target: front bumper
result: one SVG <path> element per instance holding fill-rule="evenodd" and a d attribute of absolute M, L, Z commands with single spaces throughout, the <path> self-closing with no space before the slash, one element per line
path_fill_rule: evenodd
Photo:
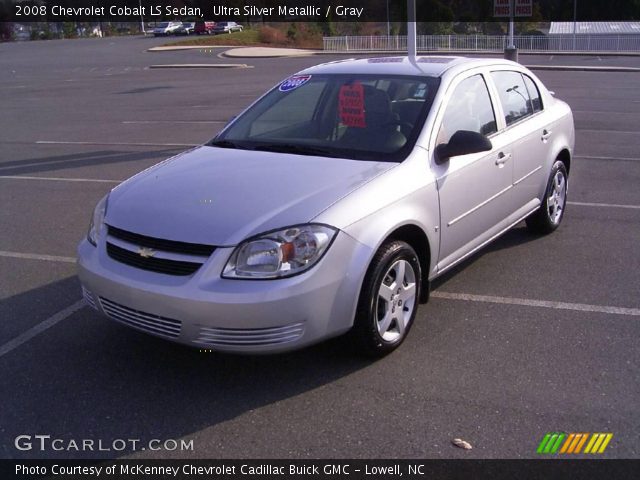
<path fill-rule="evenodd" d="M 346 332 L 352 325 L 361 284 L 372 250 L 340 231 L 333 243 L 319 263 L 303 274 L 288 278 L 275 280 L 241 280 L 221 278 L 220 274 L 234 248 L 218 248 L 197 272 L 187 277 L 167 275 L 138 269 L 116 261 L 109 257 L 106 251 L 104 237 L 96 248 L 84 239 L 78 247 L 78 272 L 85 297 L 90 305 L 110 318 L 147 333 L 194 347 L 241 353 L 272 353 L 296 349 Z"/>

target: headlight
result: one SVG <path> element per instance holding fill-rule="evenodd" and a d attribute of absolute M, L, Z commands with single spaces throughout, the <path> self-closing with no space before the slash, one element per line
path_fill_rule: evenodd
<path fill-rule="evenodd" d="M 266 233 L 242 243 L 235 249 L 224 269 L 222 276 L 226 278 L 241 278 L 268 279 L 288 277 L 302 272 L 310 268 L 319 261 L 328 248 L 337 233 L 336 229 L 321 224 L 309 224 L 290 227 L 282 230 Z"/>
<path fill-rule="evenodd" d="M 94 210 L 89 228 L 87 235 L 87 240 L 96 247 L 99 239 L 99 235 L 103 225 L 106 213 L 109 195 L 108 194 L 100 200 L 96 206 Z"/>

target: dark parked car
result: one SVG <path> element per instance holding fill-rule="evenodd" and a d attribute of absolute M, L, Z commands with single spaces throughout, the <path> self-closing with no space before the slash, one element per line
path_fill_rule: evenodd
<path fill-rule="evenodd" d="M 175 35 L 189 35 L 194 33 L 195 22 L 182 22 L 181 26 L 175 31 Z"/>

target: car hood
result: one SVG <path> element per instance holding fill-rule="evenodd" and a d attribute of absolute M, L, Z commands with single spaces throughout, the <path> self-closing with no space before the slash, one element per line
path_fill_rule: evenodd
<path fill-rule="evenodd" d="M 239 150 L 202 146 L 179 155 L 137 174 L 114 189 L 110 195 L 106 219 L 106 224 L 144 235 L 171 240 L 222 246 L 232 246 L 253 235 L 279 228 L 308 222 L 328 207 L 343 197 L 397 164 L 380 162 L 350 160 L 277 153 Z"/>

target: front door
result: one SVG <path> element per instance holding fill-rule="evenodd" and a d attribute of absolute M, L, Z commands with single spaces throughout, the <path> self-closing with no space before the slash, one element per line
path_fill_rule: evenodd
<path fill-rule="evenodd" d="M 435 167 L 440 204 L 440 219 L 441 237 L 438 270 L 442 271 L 466 256 L 502 230 L 506 220 L 513 210 L 511 197 L 513 169 L 512 153 L 507 137 L 497 132 L 496 116 L 483 74 L 475 74 L 452 86 L 438 130 L 436 144 L 447 143 L 452 135 L 459 130 L 475 131 L 489 137 L 493 146 L 492 151 L 453 157 Z"/>

